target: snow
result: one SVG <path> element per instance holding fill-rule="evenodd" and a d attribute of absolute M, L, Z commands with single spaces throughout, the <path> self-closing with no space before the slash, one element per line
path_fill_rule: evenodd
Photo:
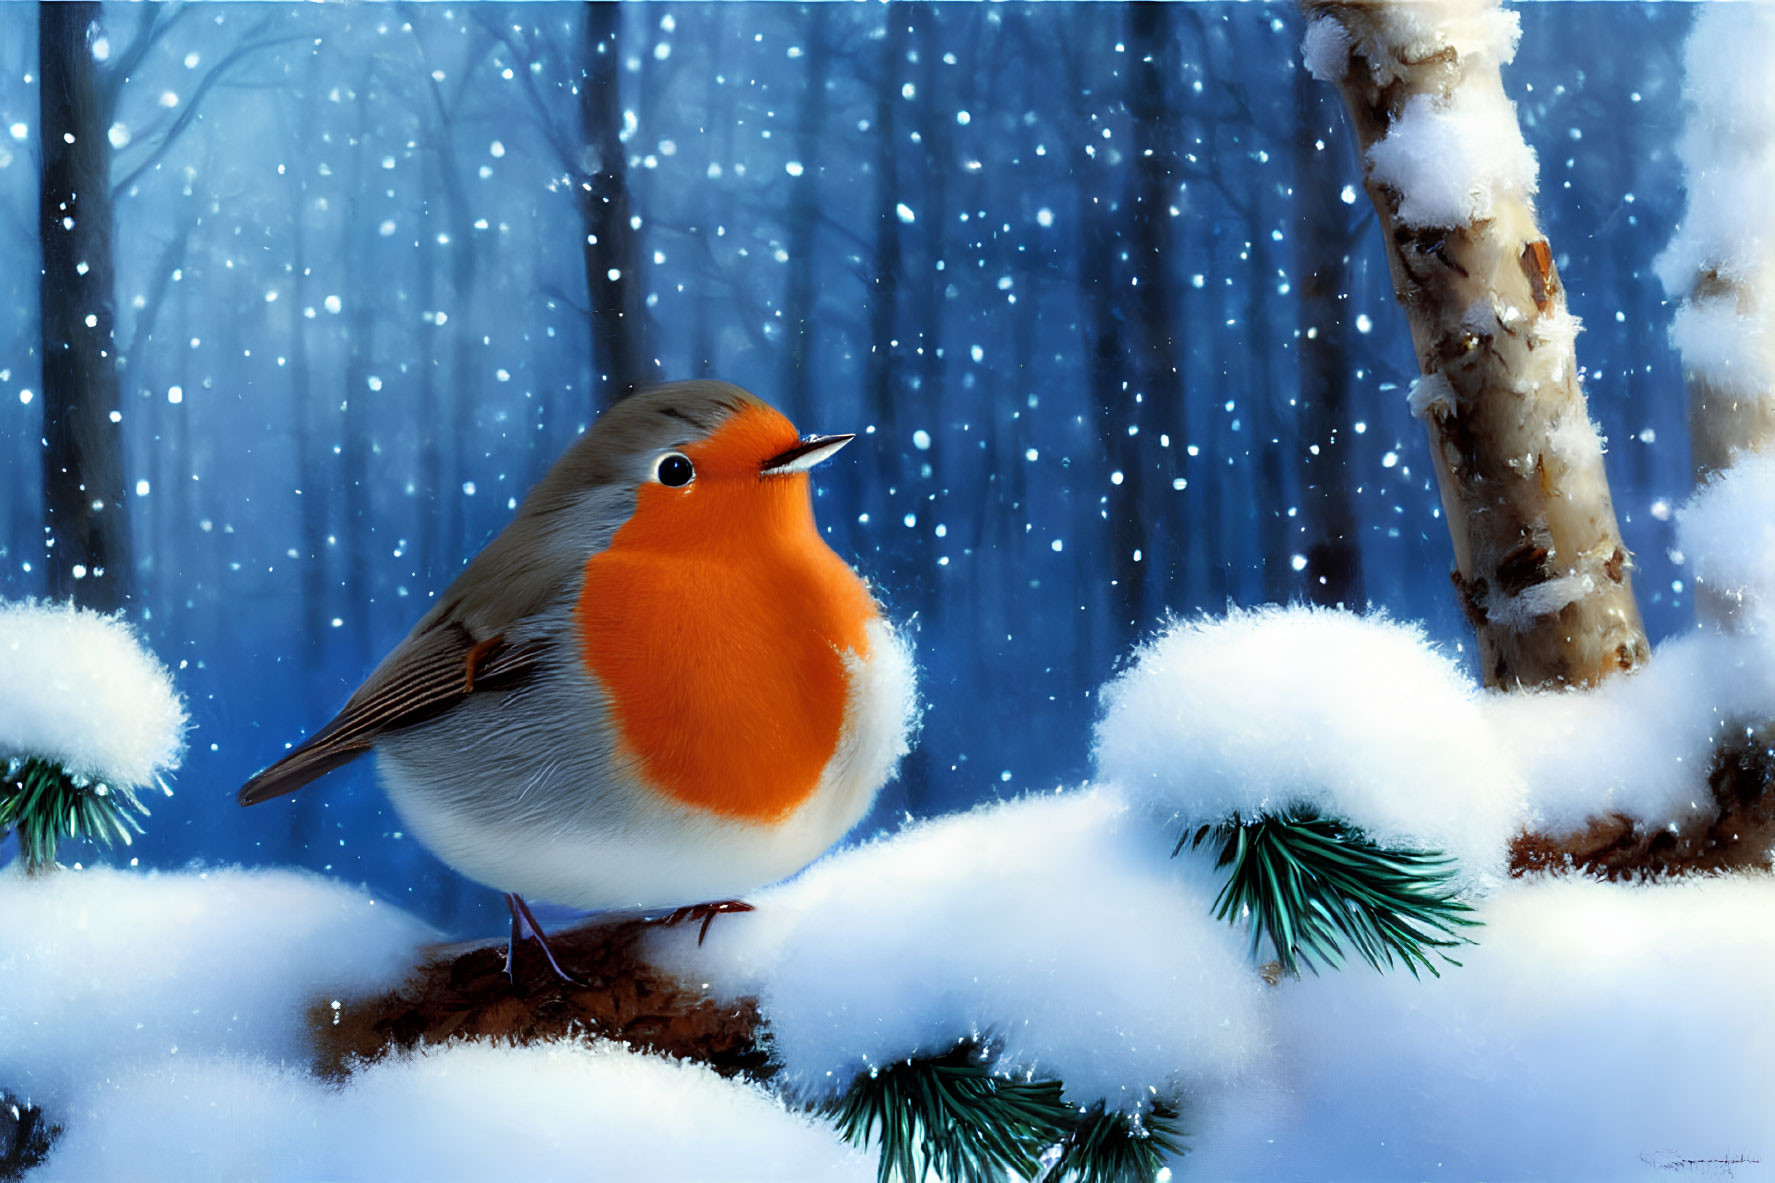
<path fill-rule="evenodd" d="M 1591 689 L 1500 694 L 1482 691 L 1456 661 L 1429 644 L 1416 626 L 1329 609 L 1273 607 L 1179 623 L 1142 649 L 1129 669 L 1105 689 L 1096 749 L 1100 774 L 1180 829 L 1293 805 L 1307 805 L 1356 825 L 1385 846 L 1440 850 L 1456 857 L 1470 888 L 1493 890 L 1503 873 L 1511 837 L 1523 828 L 1556 834 L 1578 831 L 1594 816 L 1618 810 L 1652 827 L 1706 820 L 1711 806 L 1706 780 L 1709 753 L 1734 728 L 1775 715 L 1775 644 L 1767 637 L 1692 633 L 1665 641 L 1644 668 Z M 1768 499 L 1740 529 L 1754 539 L 1772 534 Z M 1722 511 L 1749 514 L 1753 489 Z"/>
<path fill-rule="evenodd" d="M 1349 64 L 1349 52 L 1354 40 L 1343 24 L 1333 17 L 1325 16 L 1314 20 L 1309 24 L 1303 40 L 1302 49 L 1303 63 L 1312 77 L 1321 82 L 1335 84 L 1342 81 Z"/>
<path fill-rule="evenodd" d="M 1352 59 L 1368 66 L 1374 85 L 1384 89 L 1409 74 L 1417 85 L 1437 88 L 1408 97 L 1385 135 L 1367 151 L 1368 176 L 1399 193 L 1398 220 L 1407 227 L 1461 227 L 1489 217 L 1503 198 L 1531 198 L 1538 186 L 1538 162 L 1522 138 L 1514 106 L 1496 83 L 1496 70 L 1513 59 L 1520 34 L 1519 18 L 1490 0 L 1426 0 L 1350 12 L 1348 22 L 1324 15 L 1309 24 L 1302 47 L 1304 64 L 1313 78 L 1330 83 L 1341 82 Z M 1454 64 L 1438 75 L 1422 66 L 1448 56 Z"/>
<path fill-rule="evenodd" d="M 94 1081 L 124 1068 L 171 1069 L 194 1056 L 249 1052 L 293 1064 L 306 1059 L 305 1009 L 318 998 L 360 995 L 392 988 L 407 974 L 419 947 L 436 935 L 419 921 L 331 879 L 290 871 L 249 871 L 236 868 L 155 873 L 98 868 L 25 876 L 16 861 L 0 873 L 0 1088 L 57 1107 Z"/>
<path fill-rule="evenodd" d="M 838 1093 L 860 1072 L 913 1055 L 945 1053 L 963 1038 L 985 1034 L 1002 1040 L 1009 1065 L 1063 1081 L 1069 1101 L 1132 1109 L 1151 1096 L 1212 1091 L 1225 1085 L 1267 1040 L 1260 1014 L 1263 985 L 1246 958 L 1244 938 L 1209 916 L 1214 887 L 1201 860 L 1170 858 L 1176 834 L 1134 811 L 1114 792 L 1098 789 L 1032 796 L 917 825 L 893 837 L 830 856 L 796 880 L 751 897 L 758 911 L 716 921 L 700 950 L 689 927 L 656 933 L 649 957 L 723 997 L 756 994 L 789 1088 L 814 1097 Z"/>
<path fill-rule="evenodd" d="M 789 1109 L 757 1087 L 724 1080 L 706 1068 L 647 1056 L 616 1046 L 555 1043 L 519 1048 L 462 1041 L 361 1068 L 341 1090 L 296 1069 L 260 1059 L 207 1056 L 117 1074 L 94 1082 L 69 1115 L 68 1132 L 34 1180 L 143 1179 L 389 1180 L 460 1179 L 690 1180 L 874 1179 L 873 1159 L 844 1145 L 830 1128 Z"/>
<path fill-rule="evenodd" d="M 1775 49 L 1775 12 L 1763 5 L 1705 5 L 1699 9 L 1685 47 L 1685 128 L 1677 146 L 1688 194 L 1682 221 L 1656 266 L 1668 296 L 1690 301 L 1698 279 L 1710 271 L 1731 285 L 1684 305 L 1672 328 L 1672 341 L 1682 352 L 1686 368 L 1727 389 L 1766 392 L 1775 384 L 1775 358 L 1761 326 L 1775 297 L 1771 232 L 1765 214 L 1767 194 L 1775 183 L 1775 103 L 1766 84 L 1767 64 Z"/>
<path fill-rule="evenodd" d="M 1764 611 L 1775 610 L 1775 458 L 1743 455 L 1730 469 L 1715 475 L 1677 511 L 1678 543 L 1689 559 L 1698 580 L 1725 594 L 1747 594 L 1760 601 Z M 1764 621 L 1764 633 L 1775 622 Z"/>
<path fill-rule="evenodd" d="M 59 763 L 69 773 L 136 790 L 151 784 L 159 772 L 175 769 L 182 755 L 187 716 L 169 674 L 125 621 L 89 610 L 29 601 L 0 604 L 0 759 L 37 756 Z"/>
<path fill-rule="evenodd" d="M 1741 314 L 1735 299 L 1721 298 L 1699 300 L 1685 299 L 1672 318 L 1670 342 L 1680 353 L 1686 372 L 1701 375 L 1723 393 L 1757 396 L 1775 387 L 1775 357 L 1763 319 Z M 1687 295 L 1686 287 L 1679 295 Z"/>
<path fill-rule="evenodd" d="M 1374 26 L 1386 44 L 1373 39 L 1361 47 L 1361 54 L 1376 64 L 1373 76 L 1383 85 L 1393 77 L 1391 62 L 1422 63 L 1452 49 L 1459 60 L 1482 59 L 1499 67 L 1512 62 L 1521 36 L 1520 19 L 1516 12 L 1501 8 L 1496 0 L 1416 0 L 1412 3 L 1388 6 L 1376 12 L 1382 19 Z"/>
<path fill-rule="evenodd" d="M 1367 155 L 1371 178 L 1399 193 L 1398 221 L 1409 228 L 1462 227 L 1491 217 L 1504 200 L 1531 198 L 1538 188 L 1538 162 L 1520 134 L 1514 105 L 1500 92 L 1478 87 L 1457 87 L 1446 96 L 1421 94 L 1410 97 L 1383 139 L 1372 145 Z"/>
<path fill-rule="evenodd" d="M 1455 407 L 1455 391 L 1446 377 L 1439 372 L 1421 375 L 1412 381 L 1408 394 L 1408 405 L 1412 416 L 1422 420 L 1432 413 L 1441 416 L 1451 413 Z"/>
<path fill-rule="evenodd" d="M 1138 651 L 1131 667 L 1102 691 L 1104 715 L 1096 735 L 1100 776 L 1123 787 L 1156 815 L 1179 818 L 1176 829 L 1305 804 L 1344 819 L 1387 846 L 1438 849 L 1455 855 L 1466 870 L 1483 877 L 1502 874 L 1507 840 L 1526 808 L 1503 755 L 1489 744 L 1480 696 L 1469 675 L 1430 643 L 1416 625 L 1329 609 L 1270 607 L 1178 623 Z"/>
<path fill-rule="evenodd" d="M 1278 1054 L 1246 1087 L 1226 1093 L 1197 1121 L 1186 1168 L 1193 1177 L 1257 1179 L 1659 1179 L 1697 1174 L 1755 1180 L 1775 1178 L 1767 1134 L 1775 1090 L 1768 1059 L 1775 1046 L 1775 1009 L 1768 1006 L 1768 986 L 1775 977 L 1775 881 L 1729 876 L 1649 885 L 1612 884 L 1572 877 L 1515 882 L 1480 906 L 1479 944 L 1461 953 L 1462 966 L 1436 979 L 1348 972 L 1284 982 L 1272 995 Z M 1702 1164 L 1677 1173 L 1673 1163 L 1739 1156 L 1762 1161 L 1727 1170 Z"/>

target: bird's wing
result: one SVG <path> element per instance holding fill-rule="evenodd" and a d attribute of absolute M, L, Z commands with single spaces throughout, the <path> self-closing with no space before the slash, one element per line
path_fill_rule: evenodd
<path fill-rule="evenodd" d="M 238 793 L 239 804 L 252 805 L 291 792 L 368 751 L 378 734 L 430 720 L 477 691 L 512 688 L 530 678 L 548 645 L 538 640 L 511 642 L 502 634 L 478 640 L 466 625 L 449 615 L 442 614 L 422 622 L 415 632 L 393 650 L 325 727 L 247 782 Z"/>

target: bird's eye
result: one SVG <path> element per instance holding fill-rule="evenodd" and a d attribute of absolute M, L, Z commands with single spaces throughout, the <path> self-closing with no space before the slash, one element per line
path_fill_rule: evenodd
<path fill-rule="evenodd" d="M 672 452 L 664 455 L 656 462 L 655 477 L 662 485 L 675 488 L 689 484 L 695 476 L 694 468 L 689 458 L 680 453 Z"/>

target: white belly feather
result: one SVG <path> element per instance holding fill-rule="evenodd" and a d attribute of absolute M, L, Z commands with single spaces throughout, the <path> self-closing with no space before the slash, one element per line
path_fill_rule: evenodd
<path fill-rule="evenodd" d="M 801 869 L 835 843 L 862 818 L 904 754 L 916 710 L 912 654 L 894 629 L 878 620 L 869 624 L 870 659 L 846 651 L 847 701 L 839 742 L 814 794 L 785 819 L 769 825 L 712 816 L 639 787 L 639 769 L 617 762 L 615 736 L 601 724 L 603 693 L 579 663 L 569 658 L 517 692 L 474 696 L 438 720 L 377 740 L 380 778 L 403 821 L 424 844 L 465 875 L 498 889 L 588 910 L 671 907 L 738 897 Z M 525 711 L 506 710 L 510 698 L 522 694 Z"/>

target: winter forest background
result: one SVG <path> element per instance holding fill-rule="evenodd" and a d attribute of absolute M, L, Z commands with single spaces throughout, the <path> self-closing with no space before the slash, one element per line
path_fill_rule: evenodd
<path fill-rule="evenodd" d="M 184 771 L 130 854 L 153 866 L 233 860 L 306 866 L 367 885 L 446 929 L 493 931 L 500 903 L 402 837 L 365 761 L 263 811 L 235 808 L 235 787 L 340 704 L 623 381 L 716 375 L 770 398 L 804 430 L 866 433 L 816 480 L 820 522 L 914 632 L 926 709 L 920 742 L 867 829 L 1086 775 L 1097 685 L 1165 617 L 1285 599 L 1375 606 L 1470 651 L 1424 439 L 1404 396 L 1416 368 L 1337 93 L 1300 68 L 1301 17 L 1289 5 L 735 5 L 104 6 L 98 66 L 129 75 L 104 96 L 114 189 L 114 284 L 129 612 L 176 675 L 196 723 Z M 1504 81 L 1541 165 L 1540 215 L 1584 332 L 1577 347 L 1652 641 L 1689 627 L 1693 615 L 1669 510 L 1692 486 L 1679 359 L 1666 340 L 1671 311 L 1650 265 L 1678 221 L 1682 6 L 1523 5 L 1521 48 Z M 0 597 L 62 593 L 45 540 L 39 214 L 38 6 L 10 3 L 0 18 Z M 608 218 L 592 187 L 626 189 L 632 219 Z"/>

